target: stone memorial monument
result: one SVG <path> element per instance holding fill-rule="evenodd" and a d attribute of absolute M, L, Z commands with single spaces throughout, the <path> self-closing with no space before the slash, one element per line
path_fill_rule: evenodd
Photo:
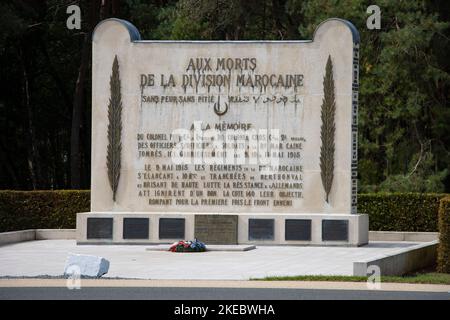
<path fill-rule="evenodd" d="M 77 214 L 77 240 L 78 244 L 141 243 L 169 243 L 177 240 L 197 238 L 209 244 L 229 244 L 362 245 L 368 243 L 368 215 L 357 213 L 357 133 L 359 34 L 350 22 L 339 19 L 329 19 L 317 27 L 312 40 L 300 41 L 153 41 L 141 40 L 138 30 L 129 22 L 117 19 L 107 19 L 98 24 L 93 35 L 92 92 L 92 155 L 91 212 Z"/>

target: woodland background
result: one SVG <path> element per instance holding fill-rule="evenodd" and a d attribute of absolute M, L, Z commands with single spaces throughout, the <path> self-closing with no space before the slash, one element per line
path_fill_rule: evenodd
<path fill-rule="evenodd" d="M 0 189 L 32 190 L 37 189 L 86 189 L 90 188 L 91 78 L 91 37 L 93 28 L 102 18 L 117 17 L 131 21 L 139 30 L 143 39 L 243 40 L 248 39 L 311 39 L 315 28 L 321 21 L 331 17 L 338 17 L 350 20 L 359 30 L 361 37 L 359 130 L 359 192 L 395 191 L 432 192 L 450 192 L 450 108 L 449 104 L 450 70 L 449 48 L 450 28 L 450 1 L 444 0 L 419 1 L 355 0 L 250 0 L 246 1 L 230 0 L 172 0 L 143 1 L 139 0 L 47 1 L 16 0 L 0 2 Z M 368 30 L 366 26 L 366 7 L 376 3 L 381 9 L 381 30 Z M 68 30 L 66 7 L 75 3 L 81 7 L 82 30 Z"/>

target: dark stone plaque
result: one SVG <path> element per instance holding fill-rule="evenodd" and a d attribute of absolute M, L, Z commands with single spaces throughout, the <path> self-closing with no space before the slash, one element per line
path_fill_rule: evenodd
<path fill-rule="evenodd" d="M 113 218 L 87 218 L 87 239 L 112 239 L 113 237 Z"/>
<path fill-rule="evenodd" d="M 238 236 L 238 215 L 195 215 L 195 237 L 199 240 L 208 244 L 237 244 Z"/>
<path fill-rule="evenodd" d="M 249 240 L 274 240 L 274 219 L 249 219 Z"/>
<path fill-rule="evenodd" d="M 325 241 L 348 241 L 348 220 L 322 220 L 322 240 Z"/>
<path fill-rule="evenodd" d="M 285 219 L 285 240 L 311 241 L 311 219 Z"/>
<path fill-rule="evenodd" d="M 183 218 L 160 218 L 159 221 L 159 238 L 162 239 L 180 239 L 180 240 L 184 239 L 185 235 L 185 219 Z"/>
<path fill-rule="evenodd" d="M 147 218 L 124 218 L 123 221 L 123 239 L 148 239 L 149 237 L 149 219 Z"/>

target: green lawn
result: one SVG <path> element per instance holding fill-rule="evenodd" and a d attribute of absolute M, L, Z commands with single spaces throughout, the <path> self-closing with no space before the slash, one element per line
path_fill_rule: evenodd
<path fill-rule="evenodd" d="M 450 274 L 439 273 L 433 272 L 427 272 L 423 273 L 419 272 L 417 273 L 410 274 L 403 276 L 381 276 L 381 282 L 401 283 L 409 283 L 432 284 L 450 284 Z M 275 277 L 270 277 L 255 279 L 250 280 L 278 281 L 331 281 L 354 282 L 366 282 L 368 277 L 356 276 L 326 276 L 318 275 L 316 276 L 297 276 Z"/>

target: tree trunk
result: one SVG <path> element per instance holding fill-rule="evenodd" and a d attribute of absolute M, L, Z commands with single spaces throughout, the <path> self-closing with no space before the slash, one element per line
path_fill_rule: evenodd
<path fill-rule="evenodd" d="M 48 72 L 54 81 L 57 88 L 67 108 L 70 110 L 72 103 L 71 99 L 63 82 L 50 58 L 44 39 L 39 42 L 41 51 L 44 57 L 46 66 L 48 67 Z M 66 113 L 62 110 L 59 112 L 60 116 L 69 119 Z"/>
<path fill-rule="evenodd" d="M 91 49 L 91 44 L 92 32 L 94 28 L 100 20 L 100 12 L 104 1 L 95 0 L 90 3 L 88 18 L 88 30 L 85 35 L 82 48 L 81 59 L 75 90 L 72 114 L 71 139 L 70 166 L 70 171 L 71 175 L 70 180 L 72 189 L 80 189 L 82 179 L 81 174 L 82 170 L 81 139 L 80 130 L 81 132 L 85 97 L 85 82 L 88 69 Z M 107 0 L 106 3 L 110 3 Z"/>
<path fill-rule="evenodd" d="M 9 154 L 6 149 L 3 145 L 2 141 L 0 141 L 0 158 L 2 163 L 5 167 L 7 172 L 8 172 L 10 179 L 12 183 L 13 189 L 18 189 L 19 187 L 18 178 L 17 180 L 17 175 L 16 175 L 13 163 L 8 155 Z"/>
<path fill-rule="evenodd" d="M 37 189 L 40 185 L 40 178 L 39 161 L 37 141 L 35 133 L 34 118 L 33 109 L 31 105 L 30 88 L 30 82 L 26 62 L 28 58 L 25 54 L 25 50 L 22 48 L 20 51 L 21 57 L 22 71 L 23 77 L 24 105 L 26 110 L 27 116 L 27 157 L 28 166 L 30 173 L 31 185 L 33 190 Z"/>
<path fill-rule="evenodd" d="M 89 57 L 90 47 L 90 33 L 87 33 L 83 42 L 82 52 L 81 55 L 81 61 L 78 73 L 75 90 L 72 114 L 71 139 L 71 150 L 70 154 L 71 172 L 71 189 L 80 189 L 81 185 L 81 166 L 80 143 L 80 131 L 82 124 L 81 124 L 84 101 L 84 88 Z"/>

